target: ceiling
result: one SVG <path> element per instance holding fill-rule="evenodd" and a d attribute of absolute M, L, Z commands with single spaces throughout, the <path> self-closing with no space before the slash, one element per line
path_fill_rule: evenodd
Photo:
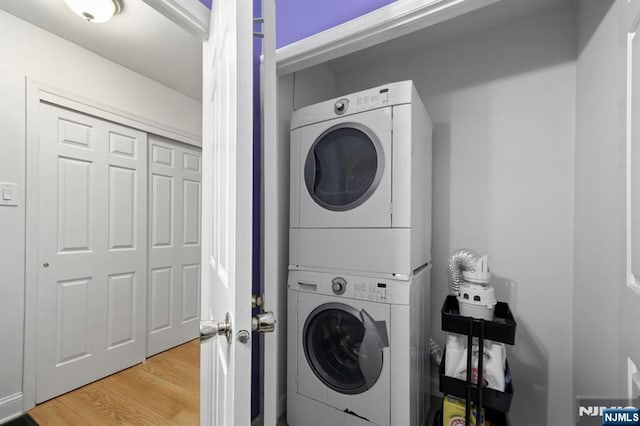
<path fill-rule="evenodd" d="M 362 67 L 366 65 L 376 66 L 377 58 L 384 57 L 389 59 L 401 56 L 418 48 L 440 44 L 453 40 L 472 36 L 477 33 L 523 17 L 551 9 L 565 3 L 575 3 L 575 0 L 502 0 L 487 6 L 440 23 L 411 33 L 334 60 L 329 64 L 335 71 L 340 72 Z"/>
<path fill-rule="evenodd" d="M 124 0 L 124 10 L 107 23 L 93 24 L 82 20 L 67 7 L 63 0 L 0 0 L 0 8 L 43 29 L 66 39 L 132 70 L 140 73 L 196 100 L 201 100 L 202 80 L 202 49 L 200 40 L 162 15 L 142 0 Z M 571 0 L 506 0 L 480 10 L 395 40 L 335 60 L 332 65 L 336 69 L 345 69 L 360 65 L 376 57 L 373 52 L 385 55 L 399 54 L 420 45 L 438 43 L 496 25 L 502 22 Z"/>
<path fill-rule="evenodd" d="M 1 9 L 47 31 L 57 35 L 130 69 L 144 75 L 194 99 L 200 100 L 202 87 L 202 41 L 174 23 L 141 0 L 124 0 L 124 10 L 108 22 L 99 24 L 86 22 L 73 13 L 66 5 L 64 0 L 0 0 Z"/>

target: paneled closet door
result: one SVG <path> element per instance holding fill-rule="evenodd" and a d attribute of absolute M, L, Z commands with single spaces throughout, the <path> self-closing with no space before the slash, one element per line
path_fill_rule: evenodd
<path fill-rule="evenodd" d="M 201 153 L 199 149 L 149 134 L 149 270 L 148 357 L 199 336 L 200 250 Z"/>
<path fill-rule="evenodd" d="M 39 109 L 39 187 L 38 202 L 39 232 L 37 402 L 41 402 L 140 362 L 145 359 L 146 313 L 146 275 L 147 235 L 146 228 L 147 154 L 145 133 L 42 102 Z"/>

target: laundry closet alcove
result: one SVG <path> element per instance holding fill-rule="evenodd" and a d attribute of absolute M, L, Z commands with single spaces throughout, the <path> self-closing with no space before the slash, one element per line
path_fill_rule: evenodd
<path fill-rule="evenodd" d="M 277 105 L 265 104 L 265 116 L 274 118 L 274 129 L 265 118 L 264 177 L 265 204 L 264 209 L 264 274 L 265 296 L 278 315 L 278 328 L 273 336 L 265 336 L 265 378 L 273 374 L 278 390 L 276 396 L 265 395 L 265 400 L 273 398 L 277 414 L 284 412 L 286 390 L 286 318 L 286 282 L 289 253 L 289 212 L 290 116 L 294 110 L 326 100 L 338 100 L 344 95 L 398 81 L 412 80 L 434 124 L 433 146 L 432 251 L 431 335 L 443 343 L 445 339 L 439 327 L 439 310 L 447 292 L 446 264 L 453 249 L 469 246 L 490 254 L 496 263 L 496 289 L 499 299 L 509 303 L 523 328 L 509 358 L 518 386 L 510 417 L 518 424 L 564 424 L 572 418 L 574 356 L 565 339 L 573 331 L 573 300 L 571 260 L 574 252 L 574 213 L 576 146 L 577 111 L 577 73 L 582 70 L 576 40 L 583 27 L 584 13 L 575 2 L 556 0 L 540 2 L 502 1 L 480 4 L 478 8 L 410 30 L 391 29 L 384 40 L 364 34 L 357 44 L 347 37 L 348 42 L 324 43 L 330 34 L 317 35 L 276 51 L 276 85 L 264 87 L 266 103 L 271 89 L 277 94 Z M 540 306 L 557 314 L 552 323 L 540 315 Z M 431 383 L 432 394 L 437 394 L 437 378 Z M 272 359 L 270 347 L 279 355 Z M 525 259 L 537 259 L 534 266 Z M 265 402 L 266 413 L 272 408 Z"/>

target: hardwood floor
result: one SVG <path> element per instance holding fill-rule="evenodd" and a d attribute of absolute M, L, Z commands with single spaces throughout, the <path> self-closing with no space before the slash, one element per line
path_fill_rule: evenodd
<path fill-rule="evenodd" d="M 135 366 L 36 406 L 28 414 L 40 425 L 46 426 L 77 425 L 174 425 L 186 426 L 199 424 L 199 363 L 200 349 L 198 340 L 195 340 L 149 358 L 145 363 Z"/>

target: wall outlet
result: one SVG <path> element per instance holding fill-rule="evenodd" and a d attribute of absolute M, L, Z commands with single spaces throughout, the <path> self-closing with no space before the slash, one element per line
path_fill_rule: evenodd
<path fill-rule="evenodd" d="M 18 206 L 19 195 L 19 188 L 18 184 L 10 183 L 4 183 L 0 182 L 0 206 Z"/>

